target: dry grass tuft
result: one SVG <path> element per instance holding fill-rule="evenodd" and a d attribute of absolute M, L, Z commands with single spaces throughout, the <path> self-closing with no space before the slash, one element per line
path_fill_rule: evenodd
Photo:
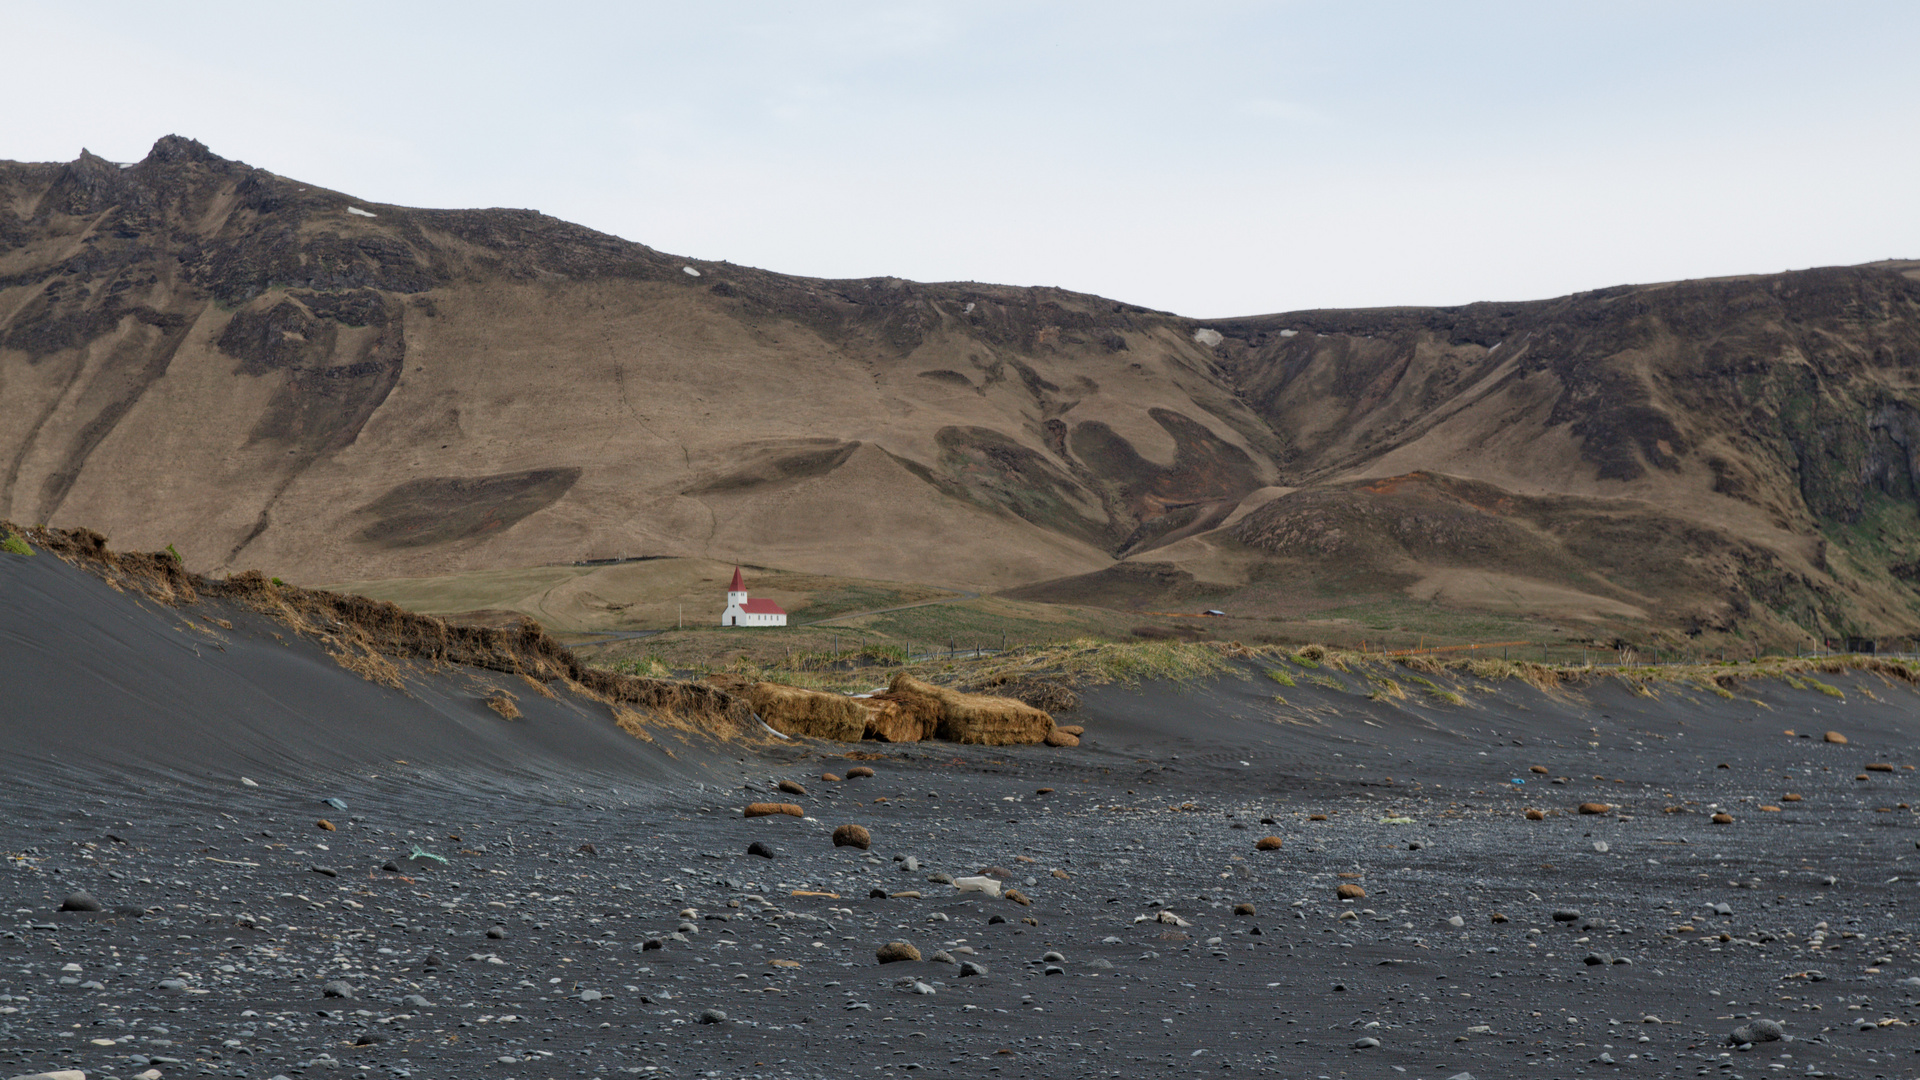
<path fill-rule="evenodd" d="M 485 705 L 507 720 L 516 720 L 521 718 L 522 714 L 516 704 L 517 698 L 511 693 L 503 689 L 495 689 L 491 695 L 484 699 Z"/>

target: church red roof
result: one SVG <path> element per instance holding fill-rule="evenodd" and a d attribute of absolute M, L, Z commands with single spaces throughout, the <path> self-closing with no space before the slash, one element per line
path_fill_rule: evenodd
<path fill-rule="evenodd" d="M 763 599 L 749 599 L 740 609 L 746 613 L 786 615 L 785 611 L 771 600 Z"/>
<path fill-rule="evenodd" d="M 734 592 L 741 592 L 745 591 L 742 575 L 740 569 L 736 567 L 728 590 Z"/>

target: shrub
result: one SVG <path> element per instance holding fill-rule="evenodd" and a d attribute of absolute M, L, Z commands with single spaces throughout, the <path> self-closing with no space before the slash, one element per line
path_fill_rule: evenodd
<path fill-rule="evenodd" d="M 27 544 L 23 538 L 9 532 L 3 541 L 0 541 L 0 548 L 15 555 L 28 556 L 35 554 L 34 550 Z"/>

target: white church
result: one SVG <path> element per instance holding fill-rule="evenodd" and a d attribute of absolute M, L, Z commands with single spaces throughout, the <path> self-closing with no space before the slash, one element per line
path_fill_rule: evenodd
<path fill-rule="evenodd" d="M 727 596 L 727 605 L 721 617 L 721 626 L 726 627 L 753 627 L 786 626 L 787 613 L 770 599 L 753 600 L 749 598 L 740 569 L 736 567 Z"/>

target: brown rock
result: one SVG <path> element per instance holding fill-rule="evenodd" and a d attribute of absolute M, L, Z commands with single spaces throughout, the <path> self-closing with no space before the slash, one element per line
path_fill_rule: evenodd
<path fill-rule="evenodd" d="M 1735 819 L 1731 815 L 1724 812 L 1719 812 L 1712 815 L 1710 819 L 1714 824 L 1729 824 L 1733 823 Z"/>
<path fill-rule="evenodd" d="M 1253 916 L 1257 914 L 1257 910 L 1254 904 L 1244 902 L 1235 905 L 1233 913 L 1238 916 Z"/>
<path fill-rule="evenodd" d="M 1307 820 L 1311 822 L 1328 821 L 1328 815 L 1324 814 L 1312 814 L 1308 816 Z"/>
<path fill-rule="evenodd" d="M 979 875 L 993 878 L 1004 881 L 1012 879 L 1014 875 L 1012 870 L 996 865 L 982 868 L 978 871 Z"/>
<path fill-rule="evenodd" d="M 322 819 L 315 822 L 317 828 L 326 831 L 336 831 L 336 827 L 328 820 Z"/>
<path fill-rule="evenodd" d="M 1578 813 L 1588 815 L 1599 815 L 1609 813 L 1613 808 L 1610 804 L 1595 802 L 1589 802 L 1578 805 Z"/>
<path fill-rule="evenodd" d="M 920 952 L 915 946 L 905 942 L 895 941 L 881 946 L 876 952 L 877 961 L 882 964 L 906 961 L 918 961 L 922 959 Z"/>
<path fill-rule="evenodd" d="M 1046 745 L 1056 747 L 1076 747 L 1080 745 L 1080 740 L 1078 736 L 1056 728 L 1047 732 L 1042 741 Z"/>
<path fill-rule="evenodd" d="M 786 803 L 753 803 L 747 805 L 744 810 L 744 816 L 749 818 L 756 817 L 782 815 L 788 815 L 796 817 L 805 817 L 803 809 L 798 805 Z"/>
<path fill-rule="evenodd" d="M 1032 900 L 1018 890 L 1019 889 L 1008 888 L 1003 894 L 1006 899 L 1024 906 L 1031 906 Z"/>
<path fill-rule="evenodd" d="M 1086 729 L 1081 725 L 1059 725 L 1056 729 L 1071 735 L 1078 736 L 1084 735 Z"/>
<path fill-rule="evenodd" d="M 1343 883 L 1336 888 L 1336 896 L 1341 900 L 1362 899 L 1367 898 L 1367 893 L 1361 886 L 1350 883 Z"/>
<path fill-rule="evenodd" d="M 1283 847 L 1284 839 L 1276 835 L 1270 835 L 1258 839 L 1255 844 L 1256 850 L 1263 851 L 1279 850 Z"/>
<path fill-rule="evenodd" d="M 1055 789 L 1051 787 L 1044 787 L 1036 789 L 1036 794 L 1044 795 L 1053 793 Z"/>
<path fill-rule="evenodd" d="M 1525 816 L 1527 820 L 1534 821 L 1540 821 L 1545 820 L 1547 814 L 1537 809 L 1530 808 L 1525 810 Z"/>
<path fill-rule="evenodd" d="M 1530 772 L 1537 774 L 1544 775 L 1548 774 L 1549 770 L 1543 766 L 1537 765 L 1530 767 Z"/>
<path fill-rule="evenodd" d="M 1856 775 L 1855 779 L 1858 781 L 1866 781 L 1870 779 L 1869 775 L 1865 773 L 1861 773 Z"/>
<path fill-rule="evenodd" d="M 836 783 L 841 781 L 841 777 L 832 773 L 823 773 L 820 778 L 823 782 Z"/>
<path fill-rule="evenodd" d="M 1490 921 L 1494 923 L 1506 923 L 1510 921 L 1508 917 L 1503 914 L 1498 912 L 1493 912 L 1490 917 Z"/>
<path fill-rule="evenodd" d="M 846 775 L 849 780 L 857 778 L 873 778 L 876 774 L 872 768 L 864 766 L 856 766 L 848 770 Z"/>
<path fill-rule="evenodd" d="M 1067 880 L 1071 880 L 1069 874 L 1063 870 L 1056 868 L 1051 871 L 1051 876 L 1060 879 Z"/>
<path fill-rule="evenodd" d="M 1782 812 L 1782 807 L 1775 805 L 1765 804 L 1758 807 L 1761 812 Z"/>
<path fill-rule="evenodd" d="M 864 850 L 870 849 L 871 839 L 869 831 L 862 826 L 855 824 L 843 824 L 835 829 L 831 839 L 835 847 L 851 846 Z"/>
<path fill-rule="evenodd" d="M 1824 741 L 1831 744 L 1844 745 L 1848 744 L 1848 740 L 1846 736 L 1836 731 L 1829 731 L 1824 734 Z"/>
<path fill-rule="evenodd" d="M 865 738 L 878 741 L 901 743 L 921 741 L 933 737 L 937 718 L 930 715 L 912 699 L 889 693 L 881 693 L 857 700 L 868 709 Z"/>
<path fill-rule="evenodd" d="M 804 787 L 795 781 L 783 779 L 778 782 L 777 786 L 780 791 L 791 794 L 805 797 L 808 793 Z"/>
<path fill-rule="evenodd" d="M 1865 766 L 1866 770 L 1870 772 L 1882 772 L 1891 773 L 1895 771 L 1894 766 L 1890 763 L 1870 763 Z"/>
<path fill-rule="evenodd" d="M 1782 796 L 1782 802 L 1798 802 L 1803 800 L 1803 796 L 1796 793 L 1788 793 Z"/>

